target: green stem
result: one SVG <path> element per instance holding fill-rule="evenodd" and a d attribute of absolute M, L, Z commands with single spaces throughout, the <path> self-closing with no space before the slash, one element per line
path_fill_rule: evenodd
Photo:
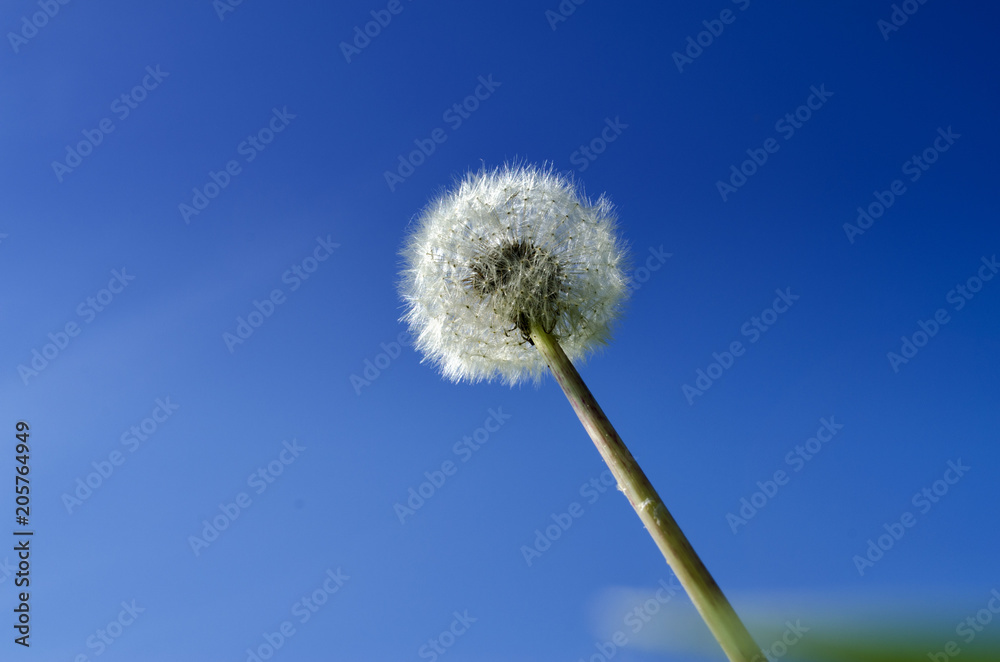
<path fill-rule="evenodd" d="M 554 337 L 534 322 L 531 326 L 531 339 L 543 355 L 573 408 L 617 480 L 618 484 L 629 500 L 730 661 L 735 662 L 754 662 L 766 659 L 717 584 L 600 407 L 581 377 Z"/>

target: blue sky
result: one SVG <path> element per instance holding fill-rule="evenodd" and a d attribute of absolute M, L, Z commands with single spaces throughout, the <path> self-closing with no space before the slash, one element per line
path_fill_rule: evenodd
<path fill-rule="evenodd" d="M 614 660 L 718 660 L 682 595 L 664 602 L 672 575 L 625 499 L 601 480 L 605 466 L 552 379 L 537 388 L 447 384 L 406 344 L 396 284 L 406 226 L 435 195 L 469 170 L 511 161 L 546 162 L 616 203 L 636 285 L 614 342 L 582 368 L 583 376 L 716 578 L 766 648 L 799 619 L 809 629 L 789 651 L 789 659 L 854 617 L 860 629 L 899 618 L 897 631 L 920 636 L 920 657 L 954 643 L 967 653 L 1000 633 L 989 604 L 996 588 L 1000 285 L 997 174 L 995 7 L 944 2 L 765 4 L 754 0 L 678 3 L 527 2 L 110 3 L 15 0 L 4 5 L 0 108 L 4 213 L 0 220 L 2 424 L 8 432 L 3 479 L 14 482 L 16 422 L 30 424 L 31 517 L 30 653 L 15 644 L 8 624 L 3 659 L 246 661 L 272 650 L 274 660 L 599 660 L 620 632 Z M 0 595 L 9 620 L 18 602 L 13 545 L 0 547 Z M 989 615 L 967 642 L 960 623 Z M 13 533 L 14 492 L 6 488 L 3 506 Z"/>

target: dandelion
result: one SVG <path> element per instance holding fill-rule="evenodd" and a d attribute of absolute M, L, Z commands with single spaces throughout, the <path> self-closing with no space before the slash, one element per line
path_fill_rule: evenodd
<path fill-rule="evenodd" d="M 615 235 L 615 213 L 604 197 L 592 205 L 580 199 L 572 182 L 549 171 L 526 167 L 469 174 L 454 192 L 441 196 L 427 208 L 403 251 L 408 265 L 403 274 L 402 294 L 409 307 L 406 317 L 416 338 L 415 346 L 450 379 L 475 381 L 499 378 L 512 384 L 527 379 L 538 380 L 547 365 L 533 345 L 529 325 L 534 322 L 558 339 L 568 356 L 582 360 L 589 350 L 606 342 L 627 290 L 622 268 L 626 253 Z"/>
<path fill-rule="evenodd" d="M 538 382 L 546 368 L 550 369 L 624 492 L 730 660 L 745 662 L 764 657 L 572 364 L 608 342 L 628 291 L 625 273 L 626 251 L 617 235 L 615 211 L 604 196 L 591 204 L 572 181 L 550 170 L 529 166 L 509 166 L 467 174 L 454 191 L 443 194 L 426 208 L 402 251 L 406 264 L 399 289 L 408 309 L 402 319 L 408 322 L 418 350 L 453 382 L 500 379 L 512 385 L 528 379 Z"/>

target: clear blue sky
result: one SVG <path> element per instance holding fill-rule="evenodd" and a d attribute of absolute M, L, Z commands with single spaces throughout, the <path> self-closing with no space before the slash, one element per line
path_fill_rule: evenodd
<path fill-rule="evenodd" d="M 714 660 L 685 652 L 662 611 L 635 633 L 626 616 L 653 597 L 671 573 L 623 496 L 601 484 L 604 464 L 551 378 L 539 388 L 447 384 L 399 339 L 398 254 L 408 224 L 430 199 L 466 171 L 509 161 L 548 162 L 616 203 L 639 281 L 613 344 L 583 367 L 583 375 L 713 573 L 766 646 L 787 618 L 822 629 L 821 610 L 888 600 L 894 613 L 935 620 L 920 630 L 941 650 L 962 620 L 985 607 L 1000 583 L 996 570 L 1000 319 L 996 8 L 980 3 L 913 2 L 893 21 L 891 3 L 638 2 L 242 2 L 95 3 L 16 0 L 3 4 L 0 243 L 3 482 L 13 483 L 15 422 L 31 424 L 31 652 L 13 643 L 15 537 L 0 548 L 0 602 L 6 615 L 1 659 L 244 661 L 276 644 L 275 660 L 589 660 L 619 630 L 629 639 L 615 660 Z M 14 493 L 3 487 L 4 537 L 14 530 Z M 571 527 L 550 543 L 546 537 L 576 502 Z M 670 606 L 681 620 L 693 609 L 679 599 Z M 1000 633 L 995 619 L 978 639 Z"/>

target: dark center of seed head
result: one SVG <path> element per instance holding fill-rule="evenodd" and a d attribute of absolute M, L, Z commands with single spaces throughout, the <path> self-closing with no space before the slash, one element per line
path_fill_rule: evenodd
<path fill-rule="evenodd" d="M 509 320 L 527 341 L 533 344 L 530 337 L 530 324 L 533 319 L 550 332 L 558 319 L 558 296 L 561 285 L 561 268 L 556 259 L 545 250 L 537 247 L 527 240 L 508 241 L 491 248 L 469 265 L 471 272 L 465 282 L 470 289 L 484 297 L 497 296 L 504 300 L 501 307 L 509 316 Z"/>

